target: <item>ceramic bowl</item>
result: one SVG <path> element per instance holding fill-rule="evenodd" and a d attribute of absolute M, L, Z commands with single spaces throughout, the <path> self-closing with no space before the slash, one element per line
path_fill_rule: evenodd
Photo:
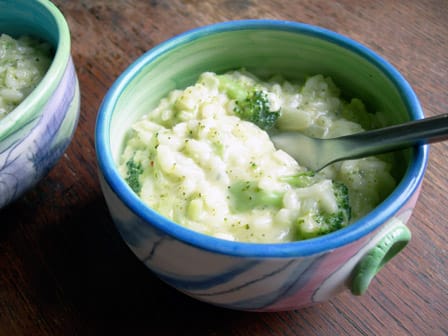
<path fill-rule="evenodd" d="M 101 184 L 112 218 L 125 242 L 139 259 L 162 280 L 189 296 L 215 305 L 232 309 L 255 311 L 278 311 L 295 309 L 326 300 L 346 289 L 357 295 L 364 293 L 377 272 L 395 255 L 405 247 L 411 236 L 406 224 L 417 199 L 427 163 L 427 147 L 423 146 L 400 152 L 400 165 L 396 167 L 399 181 L 393 193 L 368 215 L 349 226 L 336 232 L 308 240 L 281 244 L 258 244 L 226 241 L 200 234 L 173 223 L 145 205 L 132 191 L 118 173 L 117 166 L 125 134 L 134 121 L 151 110 L 164 95 L 176 88 L 183 88 L 195 82 L 199 74 L 205 71 L 222 72 L 243 67 L 256 73 L 278 73 L 290 78 L 302 79 L 306 76 L 319 73 L 331 76 L 347 95 L 360 97 L 374 110 L 383 111 L 383 119 L 390 124 L 423 117 L 419 101 L 408 83 L 389 63 L 363 45 L 332 31 L 300 23 L 264 20 L 250 20 L 220 23 L 196 29 L 177 36 L 157 46 L 140 57 L 117 79 L 105 97 L 99 111 L 96 128 L 96 149 Z"/>
<path fill-rule="evenodd" d="M 0 33 L 5 33 L 15 38 L 25 34 L 49 42 L 54 50 L 54 58 L 45 76 L 33 91 L 10 113 L 0 121 L 0 209 L 12 202 L 37 183 L 51 169 L 61 156 L 71 141 L 78 120 L 80 104 L 80 98 L 78 82 L 70 51 L 70 35 L 68 26 L 62 14 L 55 5 L 46 0 L 0 0 Z"/>

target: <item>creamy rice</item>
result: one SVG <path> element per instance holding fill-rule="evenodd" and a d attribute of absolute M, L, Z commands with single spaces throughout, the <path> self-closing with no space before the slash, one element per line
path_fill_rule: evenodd
<path fill-rule="evenodd" d="M 28 36 L 22 36 L 16 39 L 6 34 L 0 34 L 0 120 L 17 107 L 29 94 L 34 89 L 44 76 L 48 69 L 52 59 L 50 45 L 41 41 Z"/>
<path fill-rule="evenodd" d="M 269 137 L 269 133 L 251 122 L 243 120 L 235 113 L 236 100 L 222 85 L 223 78 L 242 87 L 254 88 L 266 94 L 271 112 L 280 112 L 275 126 L 278 130 L 295 129 L 313 136 L 325 138 L 358 132 L 368 128 L 377 127 L 379 123 L 375 114 L 368 113 L 360 100 L 344 101 L 332 80 L 321 75 L 308 78 L 305 83 L 294 83 L 277 76 L 264 82 L 246 70 L 228 72 L 224 77 L 208 72 L 201 75 L 197 83 L 183 90 L 174 90 L 154 109 L 133 125 L 126 139 L 119 169 L 123 177 L 146 204 L 170 219 L 193 230 L 224 239 L 251 242 L 274 243 L 306 239 L 334 229 L 315 231 L 317 215 L 333 213 L 338 210 L 338 199 L 334 192 L 335 183 L 343 184 L 348 190 L 351 217 L 344 219 L 342 226 L 347 225 L 370 211 L 390 193 L 396 184 L 390 173 L 391 166 L 388 161 L 374 157 L 336 163 L 316 174 L 301 166 L 285 152 L 275 148 Z M 300 176 L 313 181 L 305 185 L 291 182 L 291 176 Z"/>

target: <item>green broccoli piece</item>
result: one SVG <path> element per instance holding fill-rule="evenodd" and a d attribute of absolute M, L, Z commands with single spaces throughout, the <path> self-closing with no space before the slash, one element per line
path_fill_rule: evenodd
<path fill-rule="evenodd" d="M 234 111 L 241 119 L 246 120 L 252 122 L 264 130 L 268 130 L 272 128 L 275 124 L 277 120 L 280 115 L 279 111 L 270 111 L 269 100 L 268 100 L 266 92 L 254 89 L 255 90 L 250 91 L 246 98 L 243 100 L 237 100 L 236 105 Z"/>
<path fill-rule="evenodd" d="M 287 183 L 293 187 L 301 188 L 310 186 L 311 185 L 315 183 L 316 183 L 315 172 L 311 170 L 307 171 L 301 172 L 295 175 L 289 176 L 285 176 L 280 178 L 280 181 L 283 182 Z"/>
<path fill-rule="evenodd" d="M 349 103 L 347 102 L 343 104 L 342 113 L 342 117 L 353 122 L 360 124 L 363 129 L 367 130 L 377 128 L 381 126 L 376 119 L 376 115 L 368 112 L 363 102 L 359 99 L 353 98 Z"/>
<path fill-rule="evenodd" d="M 234 111 L 237 116 L 244 120 L 252 122 L 264 130 L 268 130 L 272 128 L 280 115 L 280 111 L 271 111 L 267 93 L 252 86 L 244 86 L 244 84 L 231 79 L 227 75 L 218 76 L 219 82 L 219 89 L 227 93 L 228 97 L 235 100 L 235 106 Z"/>
<path fill-rule="evenodd" d="M 351 210 L 349 198 L 349 192 L 348 188 L 344 183 L 340 182 L 333 182 L 333 188 L 334 194 L 336 198 L 338 206 L 338 216 L 343 219 L 342 220 L 342 224 L 347 224 L 349 221 L 351 217 Z"/>
<path fill-rule="evenodd" d="M 220 90 L 225 92 L 230 99 L 234 99 L 237 101 L 241 101 L 246 99 L 248 95 L 249 91 L 249 88 L 244 86 L 243 84 L 236 81 L 232 79 L 227 75 L 220 75 L 218 76 L 219 84 L 219 88 Z"/>
<path fill-rule="evenodd" d="M 127 172 L 127 174 L 125 179 L 128 184 L 134 192 L 138 194 L 141 190 L 141 184 L 139 178 L 139 177 L 143 172 L 143 168 L 141 163 L 136 161 L 135 162 L 133 158 L 126 162 Z"/>
<path fill-rule="evenodd" d="M 323 212 L 311 213 L 301 217 L 297 221 L 297 239 L 302 240 L 307 239 L 323 235 L 340 229 L 344 227 L 349 223 L 351 216 L 351 208 L 349 202 L 349 197 L 348 188 L 343 183 L 337 182 L 333 182 L 333 190 L 337 203 L 338 207 L 337 211 L 330 213 Z"/>
<path fill-rule="evenodd" d="M 284 193 L 276 191 L 266 190 L 259 188 L 256 182 L 252 181 L 239 181 L 229 186 L 230 202 L 232 209 L 237 212 L 244 212 L 256 208 L 264 208 L 271 207 L 280 208 L 283 203 L 283 197 Z"/>

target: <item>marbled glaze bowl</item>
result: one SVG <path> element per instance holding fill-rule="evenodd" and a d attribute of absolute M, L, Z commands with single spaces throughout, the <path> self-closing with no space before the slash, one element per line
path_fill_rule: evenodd
<path fill-rule="evenodd" d="M 28 35 L 41 39 L 51 44 L 54 50 L 54 58 L 45 76 L 37 86 L 20 105 L 0 121 L 0 209 L 19 197 L 45 176 L 63 154 L 70 142 L 77 124 L 80 106 L 80 96 L 78 82 L 70 51 L 71 42 L 69 28 L 63 15 L 54 4 L 47 0 L 0 0 L 0 33 L 5 33 L 13 37 Z"/>
<path fill-rule="evenodd" d="M 200 234 L 173 223 L 145 205 L 132 191 L 118 173 L 117 165 L 126 132 L 134 121 L 151 110 L 164 95 L 175 88 L 183 88 L 195 82 L 199 74 L 205 71 L 223 72 L 232 69 L 244 67 L 256 73 L 280 73 L 288 78 L 302 79 L 306 76 L 319 73 L 331 76 L 346 95 L 359 97 L 365 101 L 370 109 L 381 112 L 386 125 L 424 117 L 419 102 L 408 83 L 388 62 L 366 47 L 337 33 L 309 25 L 291 22 L 260 20 L 250 20 L 221 23 L 196 29 L 177 36 L 157 46 L 140 57 L 118 78 L 105 97 L 99 111 L 96 128 L 96 147 L 101 185 L 113 220 L 125 242 L 140 260 L 162 280 L 189 296 L 215 305 L 232 309 L 255 311 L 276 311 L 296 309 L 326 300 L 344 290 L 350 290 L 355 296 L 364 293 L 377 272 L 395 255 L 405 247 L 411 236 L 406 224 L 416 202 L 426 167 L 428 147 L 422 146 L 398 153 L 396 172 L 398 184 L 392 194 L 368 215 L 344 229 L 318 238 L 283 244 L 257 244 L 226 241 Z"/>

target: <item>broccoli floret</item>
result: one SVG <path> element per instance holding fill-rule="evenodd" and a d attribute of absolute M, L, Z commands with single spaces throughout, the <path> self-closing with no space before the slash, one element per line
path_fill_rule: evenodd
<path fill-rule="evenodd" d="M 275 124 L 280 114 L 279 111 L 270 111 L 269 100 L 268 100 L 266 92 L 258 90 L 252 90 L 244 100 L 237 100 L 236 105 L 234 110 L 235 114 L 244 120 L 252 122 L 264 130 L 268 130 L 272 128 Z"/>
<path fill-rule="evenodd" d="M 297 238 L 300 240 L 307 239 L 323 235 L 335 231 L 344 227 L 349 223 L 351 215 L 351 210 L 349 200 L 348 188 L 343 183 L 337 182 L 333 182 L 333 190 L 336 200 L 338 208 L 335 212 L 330 213 L 324 212 L 310 213 L 297 219 Z"/>
<path fill-rule="evenodd" d="M 126 162 L 127 172 L 127 174 L 125 179 L 128 184 L 134 192 L 138 194 L 141 190 L 141 184 L 139 178 L 139 177 L 143 172 L 143 168 L 140 162 L 136 162 L 133 158 Z"/>
<path fill-rule="evenodd" d="M 282 206 L 284 193 L 276 191 L 266 190 L 262 189 L 253 181 L 239 181 L 229 186 L 230 202 L 231 200 L 232 209 L 237 212 L 244 212 L 256 208 L 260 208 L 272 207 L 279 208 Z"/>
<path fill-rule="evenodd" d="M 227 75 L 218 76 L 219 80 L 219 88 L 228 94 L 228 97 L 235 100 L 235 106 L 234 111 L 237 116 L 244 120 L 252 122 L 264 130 L 268 130 L 272 128 L 280 115 L 280 111 L 271 111 L 268 96 L 266 92 L 251 86 L 245 86 L 243 84 L 231 79 Z"/>
<path fill-rule="evenodd" d="M 349 199 L 349 191 L 347 187 L 344 183 L 340 182 L 333 182 L 333 189 L 335 197 L 337 201 L 338 207 L 338 216 L 342 218 L 342 224 L 347 224 L 351 217 L 351 211 Z"/>

